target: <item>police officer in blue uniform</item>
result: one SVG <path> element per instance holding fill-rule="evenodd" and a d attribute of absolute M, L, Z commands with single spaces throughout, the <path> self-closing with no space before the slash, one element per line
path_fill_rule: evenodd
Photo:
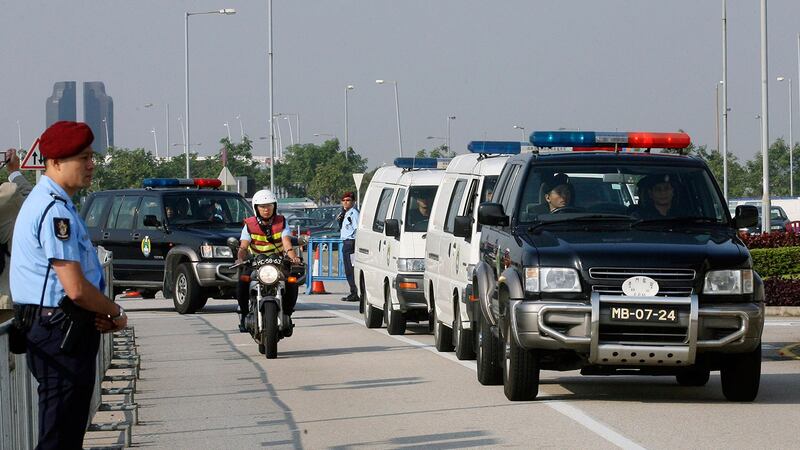
<path fill-rule="evenodd" d="M 352 261 L 352 257 L 355 247 L 355 237 L 359 219 L 359 212 L 354 206 L 354 196 L 352 192 L 346 192 L 342 197 L 342 204 L 343 210 L 340 214 L 341 220 L 341 224 L 340 237 L 343 241 L 342 248 L 345 272 L 350 291 L 349 295 L 341 298 L 342 301 L 354 302 L 359 300 L 354 275 L 354 271 Z"/>
<path fill-rule="evenodd" d="M 84 123 L 61 121 L 49 127 L 40 137 L 39 149 L 46 162 L 45 172 L 22 206 L 14 230 L 11 260 L 10 284 L 15 308 L 15 325 L 25 333 L 28 367 L 39 383 L 39 439 L 37 449 L 69 449 L 82 447 L 96 375 L 96 360 L 101 333 L 123 329 L 127 324 L 127 318 L 122 308 L 103 294 L 105 283 L 101 266 L 84 224 L 70 198 L 78 191 L 90 185 L 94 168 L 91 144 L 94 138 L 90 128 Z"/>

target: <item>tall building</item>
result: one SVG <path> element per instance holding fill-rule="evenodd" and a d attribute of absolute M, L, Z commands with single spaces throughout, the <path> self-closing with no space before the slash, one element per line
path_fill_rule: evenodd
<path fill-rule="evenodd" d="M 105 93 L 104 82 L 94 81 L 94 82 L 83 82 L 84 120 L 93 131 L 95 138 L 93 147 L 95 151 L 105 151 L 106 147 L 114 147 L 114 140 L 113 99 Z"/>
<path fill-rule="evenodd" d="M 46 128 L 54 123 L 63 120 L 76 121 L 76 81 L 61 81 L 55 83 L 53 89 L 53 93 L 46 101 Z"/>

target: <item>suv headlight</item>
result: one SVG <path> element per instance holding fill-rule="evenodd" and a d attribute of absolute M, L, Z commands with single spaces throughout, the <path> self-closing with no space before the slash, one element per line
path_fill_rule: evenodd
<path fill-rule="evenodd" d="M 398 271 L 403 272 L 425 272 L 425 264 L 424 259 L 418 258 L 398 258 L 397 263 L 397 267 Z"/>
<path fill-rule="evenodd" d="M 232 251 L 230 247 L 224 246 L 214 246 L 206 243 L 202 245 L 201 244 L 200 249 L 201 257 L 206 258 L 232 258 L 233 256 Z"/>
<path fill-rule="evenodd" d="M 545 292 L 581 292 L 580 278 L 576 269 L 566 268 L 538 267 L 529 267 L 525 269 L 525 290 L 532 293 Z"/>
<path fill-rule="evenodd" d="M 703 289 L 704 294 L 712 295 L 753 294 L 753 271 L 749 269 L 737 269 L 735 270 L 718 270 L 710 271 L 706 274 Z"/>
<path fill-rule="evenodd" d="M 279 276 L 279 271 L 275 266 L 267 264 L 259 268 L 257 273 L 257 277 L 261 283 L 269 285 L 274 284 L 278 280 Z"/>

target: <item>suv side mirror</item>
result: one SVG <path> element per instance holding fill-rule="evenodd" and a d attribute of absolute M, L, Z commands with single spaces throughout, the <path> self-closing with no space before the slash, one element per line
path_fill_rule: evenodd
<path fill-rule="evenodd" d="M 455 237 L 462 237 L 468 240 L 471 238 L 472 226 L 472 218 L 469 216 L 457 216 L 455 217 L 453 233 Z"/>
<path fill-rule="evenodd" d="M 399 221 L 396 219 L 385 219 L 385 225 L 384 232 L 386 236 L 390 236 L 395 238 L 399 238 L 400 234 L 400 230 Z"/>
<path fill-rule="evenodd" d="M 146 214 L 143 223 L 143 225 L 147 227 L 160 227 L 161 225 L 160 221 L 159 221 L 155 215 L 152 215 L 148 214 L 147 216 Z"/>
<path fill-rule="evenodd" d="M 235 252 L 237 251 L 240 245 L 240 243 L 238 239 L 234 237 L 228 237 L 226 241 L 226 243 L 231 249 L 234 253 L 235 256 Z"/>
<path fill-rule="evenodd" d="M 483 203 L 479 205 L 478 214 L 478 223 L 484 225 L 509 226 L 509 217 L 505 214 L 503 206 L 498 203 Z"/>
<path fill-rule="evenodd" d="M 755 226 L 758 224 L 758 209 L 752 205 L 738 205 L 735 210 L 736 214 L 733 219 L 734 227 L 738 229 L 743 228 L 747 228 Z"/>

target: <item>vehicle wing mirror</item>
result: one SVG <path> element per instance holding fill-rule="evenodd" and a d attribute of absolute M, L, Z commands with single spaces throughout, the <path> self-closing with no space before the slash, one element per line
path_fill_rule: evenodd
<path fill-rule="evenodd" d="M 734 227 L 738 229 L 752 227 L 758 225 L 758 209 L 752 205 L 738 205 L 735 210 L 736 214 L 733 220 L 734 224 Z"/>
<path fill-rule="evenodd" d="M 151 215 L 150 214 L 146 215 L 143 222 L 143 225 L 147 227 L 159 227 L 162 225 L 155 215 Z"/>
<path fill-rule="evenodd" d="M 235 252 L 237 251 L 240 245 L 240 243 L 238 239 L 234 237 L 228 237 L 226 241 L 226 244 Z"/>
<path fill-rule="evenodd" d="M 472 218 L 469 216 L 456 216 L 454 224 L 453 234 L 458 237 L 462 237 L 466 239 L 470 239 L 472 232 Z"/>
<path fill-rule="evenodd" d="M 398 219 L 386 219 L 385 223 L 385 227 L 384 229 L 385 235 L 396 238 L 399 238 L 400 234 L 400 227 Z"/>
<path fill-rule="evenodd" d="M 482 225 L 497 226 L 509 226 L 509 217 L 505 214 L 503 206 L 498 203 L 487 203 L 479 204 L 478 215 L 478 223 Z"/>

